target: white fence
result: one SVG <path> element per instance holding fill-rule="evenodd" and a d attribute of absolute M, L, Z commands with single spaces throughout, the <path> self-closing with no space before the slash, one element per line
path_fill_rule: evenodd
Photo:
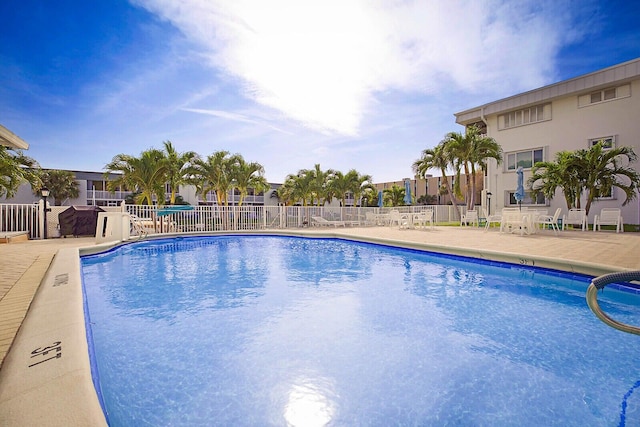
<path fill-rule="evenodd" d="M 312 217 L 319 216 L 329 220 L 356 221 L 364 221 L 368 212 L 377 213 L 387 213 L 394 208 L 405 214 L 427 210 L 433 210 L 435 223 L 443 223 L 460 221 L 452 206 L 439 205 L 431 206 L 408 206 L 388 208 L 362 207 L 267 206 L 195 206 L 163 215 L 163 207 L 143 205 L 122 205 L 117 207 L 99 207 L 107 212 L 124 211 L 134 215 L 141 224 L 151 233 L 227 231 L 298 228 L 312 225 Z M 19 232 L 28 231 L 31 239 L 43 238 L 42 230 L 46 226 L 48 238 L 60 237 L 58 215 L 70 206 L 48 206 L 45 225 L 44 204 L 41 200 L 38 204 L 0 204 L 0 232 Z"/>

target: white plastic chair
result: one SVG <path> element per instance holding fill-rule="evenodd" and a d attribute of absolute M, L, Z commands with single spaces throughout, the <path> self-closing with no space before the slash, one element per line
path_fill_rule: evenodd
<path fill-rule="evenodd" d="M 526 211 L 524 212 L 517 208 L 504 208 L 502 214 L 500 232 L 510 232 L 519 231 L 521 236 L 525 234 L 531 234 L 531 227 L 532 225 L 528 218 L 529 217 Z"/>
<path fill-rule="evenodd" d="M 621 214 L 621 210 L 618 208 L 602 208 L 599 215 L 595 215 L 594 220 L 593 228 L 594 232 L 597 231 L 601 231 L 601 225 L 616 225 L 616 233 L 624 232 L 623 221 Z"/>
<path fill-rule="evenodd" d="M 574 225 L 578 225 L 582 227 L 582 231 L 587 231 L 587 217 L 585 209 L 570 209 L 567 214 L 563 215 L 562 220 L 562 230 L 564 230 L 567 224 Z"/>
<path fill-rule="evenodd" d="M 480 226 L 479 225 L 478 211 L 474 210 L 469 210 L 463 215 L 461 215 L 461 226 L 473 224 L 475 223 L 476 227 Z"/>
<path fill-rule="evenodd" d="M 558 235 L 559 228 L 558 227 L 558 220 L 561 212 L 561 208 L 557 208 L 553 216 L 547 215 L 540 215 L 536 221 L 536 225 L 541 226 L 549 226 L 554 231 L 555 235 Z"/>
<path fill-rule="evenodd" d="M 485 226 L 485 231 L 488 231 L 491 225 L 491 224 L 495 224 L 500 225 L 502 220 L 502 216 L 501 212 L 499 212 L 493 215 L 489 215 L 485 212 L 484 214 L 486 219 Z"/>
<path fill-rule="evenodd" d="M 412 214 L 412 220 L 413 226 L 417 228 L 419 227 L 425 229 L 427 228 L 427 224 L 429 224 L 431 229 L 435 228 L 434 227 L 433 216 L 433 210 L 426 210 L 421 212 Z"/>

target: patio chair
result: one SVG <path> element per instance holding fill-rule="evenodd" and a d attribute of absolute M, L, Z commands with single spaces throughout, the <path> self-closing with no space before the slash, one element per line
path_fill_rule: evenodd
<path fill-rule="evenodd" d="M 433 210 L 425 210 L 425 211 L 414 213 L 412 215 L 412 222 L 414 227 L 426 229 L 428 224 L 432 230 L 434 228 L 433 215 Z"/>
<path fill-rule="evenodd" d="M 322 217 L 317 216 L 313 216 L 312 219 L 314 227 L 315 226 L 332 226 L 336 227 L 341 226 L 346 226 L 346 224 L 344 221 L 334 220 L 328 220 Z"/>
<path fill-rule="evenodd" d="M 553 216 L 547 215 L 541 215 L 537 217 L 536 224 L 538 226 L 549 226 L 553 230 L 555 235 L 558 235 L 559 228 L 558 225 L 558 220 L 561 212 L 561 208 L 557 208 Z"/>
<path fill-rule="evenodd" d="M 484 215 L 486 219 L 485 222 L 485 231 L 488 231 L 491 225 L 491 224 L 495 224 L 500 225 L 502 221 L 502 215 L 501 213 L 497 213 L 493 215 L 489 215 L 485 213 Z"/>
<path fill-rule="evenodd" d="M 480 226 L 479 225 L 478 211 L 474 210 L 468 210 L 465 214 L 461 215 L 461 226 L 473 224 L 475 223 L 476 227 Z"/>
<path fill-rule="evenodd" d="M 621 210 L 618 208 L 602 208 L 599 215 L 595 215 L 594 219 L 593 230 L 596 231 L 601 231 L 601 225 L 614 225 L 616 228 L 616 233 L 623 232 L 624 230 L 623 223 L 623 219 L 621 215 Z"/>
<path fill-rule="evenodd" d="M 529 217 L 526 211 L 524 212 L 517 208 L 514 209 L 510 208 L 506 208 L 502 211 L 502 215 L 500 228 L 500 232 L 510 232 L 519 231 L 521 236 L 525 234 L 531 234 L 532 230 L 531 228 L 532 224 L 529 220 Z"/>
<path fill-rule="evenodd" d="M 391 210 L 389 213 L 389 221 L 388 225 L 390 226 L 397 225 L 400 227 L 402 226 L 402 220 L 400 212 L 397 210 Z"/>
<path fill-rule="evenodd" d="M 570 209 L 567 214 L 563 215 L 562 220 L 562 230 L 565 230 L 566 225 L 578 225 L 582 227 L 582 231 L 587 231 L 587 217 L 585 209 Z"/>

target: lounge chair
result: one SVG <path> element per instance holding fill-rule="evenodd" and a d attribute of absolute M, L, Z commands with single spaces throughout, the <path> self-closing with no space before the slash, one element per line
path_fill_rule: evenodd
<path fill-rule="evenodd" d="M 315 226 L 332 226 L 336 227 L 341 226 L 346 226 L 346 225 L 345 221 L 333 220 L 328 220 L 322 217 L 317 216 L 313 216 L 312 219 L 314 227 Z"/>
<path fill-rule="evenodd" d="M 623 219 L 621 215 L 621 210 L 618 208 L 602 208 L 602 209 L 599 215 L 595 215 L 594 219 L 593 230 L 596 231 L 601 231 L 601 225 L 612 225 L 616 226 L 616 233 L 623 232 L 624 230 L 623 223 Z"/>
<path fill-rule="evenodd" d="M 578 225 L 582 227 L 582 231 L 587 231 L 587 217 L 585 209 L 570 209 L 567 214 L 562 216 L 562 230 L 564 231 L 566 225 L 570 224 L 571 225 Z"/>
<path fill-rule="evenodd" d="M 467 225 L 471 225 L 475 223 L 476 227 L 480 226 L 479 225 L 479 223 L 478 212 L 475 210 L 468 210 L 465 214 L 461 215 L 461 226 Z"/>
<path fill-rule="evenodd" d="M 558 227 L 558 220 L 561 212 L 561 208 L 557 208 L 553 216 L 547 215 L 540 215 L 536 221 L 536 225 L 548 226 L 554 231 L 555 235 L 558 235 L 559 228 Z"/>

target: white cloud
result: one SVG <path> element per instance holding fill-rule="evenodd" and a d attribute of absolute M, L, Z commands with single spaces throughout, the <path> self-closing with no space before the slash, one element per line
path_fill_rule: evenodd
<path fill-rule="evenodd" d="M 213 116 L 221 118 L 228 120 L 252 124 L 264 126 L 279 132 L 288 134 L 292 134 L 292 133 L 281 129 L 270 124 L 263 120 L 259 119 L 251 118 L 248 116 L 242 114 L 225 111 L 217 110 L 204 109 L 188 108 L 180 108 L 184 111 Z"/>
<path fill-rule="evenodd" d="M 139 0 L 143 6 L 175 25 L 191 40 L 202 47 L 213 65 L 240 81 L 247 97 L 275 109 L 313 129 L 357 136 L 364 117 L 374 107 L 377 94 L 393 90 L 426 94 L 451 89 L 478 92 L 493 90 L 506 95 L 547 83 L 553 76 L 554 56 L 565 38 L 575 36 L 575 28 L 568 32 L 571 25 L 570 3 L 559 1 L 514 2 L 491 0 L 412 1 L 334 0 L 311 1 L 293 0 L 179 0 Z"/>

